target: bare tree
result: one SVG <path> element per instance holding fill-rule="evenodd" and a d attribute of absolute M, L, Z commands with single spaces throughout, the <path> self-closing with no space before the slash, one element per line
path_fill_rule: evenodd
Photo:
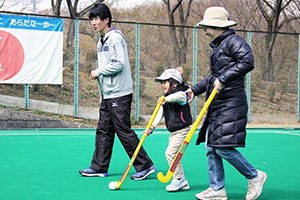
<path fill-rule="evenodd" d="M 5 3 L 5 0 L 3 0 L 3 1 L 0 6 L 1 9 Z"/>
<path fill-rule="evenodd" d="M 93 7 L 96 3 L 101 2 L 105 1 L 103 0 L 98 0 L 84 8 L 83 10 L 79 11 L 78 10 L 78 6 L 79 0 L 75 0 L 73 4 L 71 0 L 66 0 L 67 2 L 69 13 L 70 17 L 72 18 L 70 24 L 67 34 L 66 43 L 66 50 L 67 50 L 65 58 L 67 62 L 68 60 L 69 62 L 71 55 L 71 50 L 74 42 L 75 30 L 75 23 L 74 19 L 78 17 L 82 17 L 87 13 L 88 13 L 92 6 Z M 58 0 L 56 1 L 60 1 L 62 0 Z"/>
<path fill-rule="evenodd" d="M 268 32 L 265 36 L 265 43 L 266 59 L 265 64 L 263 69 L 264 71 L 263 76 L 264 80 L 269 81 L 274 81 L 274 72 L 273 53 L 273 49 L 277 36 L 277 32 L 283 27 L 291 22 L 300 18 L 299 11 L 297 15 L 292 15 L 296 13 L 288 12 L 288 9 L 294 4 L 293 9 L 299 9 L 299 4 L 298 0 L 256 0 L 258 7 L 266 22 Z"/>
<path fill-rule="evenodd" d="M 53 15 L 58 16 L 60 16 L 60 12 L 62 0 L 51 0 L 51 4 Z"/>
<path fill-rule="evenodd" d="M 175 23 L 175 13 L 178 9 L 179 15 L 179 25 L 183 26 L 186 25 L 190 14 L 191 5 L 193 1 L 194 0 L 188 0 L 188 1 L 185 13 L 184 10 L 183 0 L 177 0 L 177 1 L 172 8 L 172 4 L 170 0 L 162 0 L 166 7 L 167 7 L 169 22 L 170 28 L 169 28 L 172 45 L 174 54 L 175 54 L 177 61 L 177 65 L 181 64 L 186 63 L 187 45 L 187 37 L 185 33 L 185 29 L 183 27 L 179 27 L 179 38 L 177 37 Z"/>

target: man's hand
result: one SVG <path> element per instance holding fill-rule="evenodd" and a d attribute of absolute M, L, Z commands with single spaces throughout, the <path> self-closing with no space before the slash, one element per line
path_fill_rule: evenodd
<path fill-rule="evenodd" d="M 184 92 L 188 94 L 188 101 L 189 103 L 192 102 L 193 98 L 194 98 L 194 94 L 192 90 L 190 89 L 189 89 Z"/>
<path fill-rule="evenodd" d="M 92 79 L 96 79 L 97 77 L 97 75 L 96 70 L 91 71 L 91 74 L 90 74 L 92 78 Z"/>

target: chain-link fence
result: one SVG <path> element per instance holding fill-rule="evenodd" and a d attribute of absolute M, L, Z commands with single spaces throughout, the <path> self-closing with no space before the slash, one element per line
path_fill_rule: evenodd
<path fill-rule="evenodd" d="M 0 104 L 65 115 L 88 119 L 98 119 L 99 95 L 97 81 L 90 78 L 90 71 L 96 68 L 97 59 L 96 48 L 97 36 L 93 31 L 88 20 L 82 19 L 78 20 L 64 19 L 64 38 L 63 85 L 26 85 L 0 84 L 1 97 Z M 298 84 L 299 76 L 299 35 L 293 34 L 278 34 L 273 49 L 266 50 L 266 37 L 268 33 L 258 32 L 237 31 L 237 33 L 250 43 L 255 57 L 255 68 L 247 78 L 250 110 L 249 116 L 251 121 L 262 121 L 275 120 L 279 122 L 288 120 L 299 121 L 299 88 Z M 163 93 L 159 83 L 154 82 L 154 78 L 159 75 L 164 69 L 177 67 L 178 60 L 170 38 L 170 26 L 162 25 L 128 22 L 114 22 L 113 25 L 120 29 L 126 37 L 134 86 L 134 98 L 132 106 L 132 121 L 141 121 L 152 113 L 158 99 Z M 182 65 L 185 71 L 183 79 L 191 85 L 209 74 L 209 54 L 211 50 L 209 46 L 209 40 L 204 34 L 202 30 L 194 27 L 184 27 L 187 46 L 185 52 L 186 63 Z M 191 106 L 194 117 L 198 114 L 205 101 L 203 94 Z M 70 23 L 75 23 L 75 33 L 69 31 Z M 270 74 L 272 75 L 272 80 L 267 81 Z M 272 57 L 267 57 L 270 51 Z M 270 70 L 267 66 L 273 66 Z"/>

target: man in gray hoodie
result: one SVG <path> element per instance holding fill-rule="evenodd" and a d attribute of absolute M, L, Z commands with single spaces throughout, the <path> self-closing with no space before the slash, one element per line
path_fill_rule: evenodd
<path fill-rule="evenodd" d="M 129 157 L 131 158 L 139 142 L 139 139 L 136 134 L 131 128 L 130 116 L 132 99 L 132 80 L 127 50 L 126 40 L 122 32 L 111 26 L 111 14 L 109 9 L 104 3 L 99 3 L 90 9 L 89 18 L 95 32 L 100 32 L 101 36 L 97 45 L 98 69 L 91 71 L 91 75 L 92 79 L 99 78 L 101 94 L 101 101 L 98 124 L 96 132 L 96 138 L 95 149 L 91 164 L 88 169 L 78 171 L 81 175 L 90 177 L 95 176 L 104 177 L 108 176 L 108 170 L 111 158 L 115 134 L 116 133 Z M 137 172 L 130 177 L 135 180 L 142 180 L 157 170 L 142 146 L 133 164 Z"/>

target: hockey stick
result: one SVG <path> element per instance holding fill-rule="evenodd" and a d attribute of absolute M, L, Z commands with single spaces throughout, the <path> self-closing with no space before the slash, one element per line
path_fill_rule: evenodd
<path fill-rule="evenodd" d="M 134 162 L 137 155 L 147 135 L 144 133 L 130 161 L 125 171 L 120 180 L 121 181 L 116 181 L 116 188 L 114 189 L 119 189 L 123 183 L 133 163 Z M 155 109 L 150 119 L 146 128 L 148 130 L 150 130 L 152 124 L 154 120 L 161 105 L 165 98 L 166 97 L 162 96 L 159 103 L 157 104 Z"/>
<path fill-rule="evenodd" d="M 216 94 L 216 88 L 214 88 L 214 89 L 207 100 L 200 112 L 199 115 L 196 120 L 193 124 L 189 132 L 179 149 L 174 160 L 169 169 L 165 177 L 162 172 L 159 172 L 157 175 L 158 180 L 163 183 L 167 183 L 172 177 L 184 153 L 187 148 L 192 137 L 197 127 L 206 111 Z"/>

